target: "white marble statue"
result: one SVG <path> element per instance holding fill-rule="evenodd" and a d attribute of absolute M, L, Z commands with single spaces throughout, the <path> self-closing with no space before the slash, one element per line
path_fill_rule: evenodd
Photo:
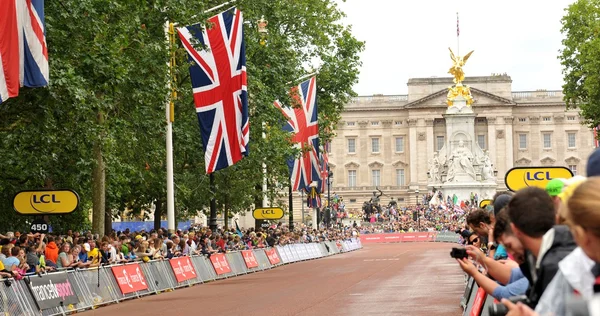
<path fill-rule="evenodd" d="M 434 184 L 435 183 L 441 182 L 441 164 L 437 152 L 434 152 L 434 156 L 430 161 L 430 167 L 429 171 L 431 180 Z"/>
<path fill-rule="evenodd" d="M 481 172 L 482 180 L 486 181 L 487 180 L 493 180 L 494 178 L 493 171 L 493 167 L 489 156 L 489 152 L 486 150 L 482 160 L 482 170 Z"/>
<path fill-rule="evenodd" d="M 473 165 L 473 160 L 474 158 L 470 150 L 464 146 L 464 141 L 461 140 L 458 147 L 453 151 L 451 156 L 449 160 L 449 168 L 447 178 L 448 182 L 456 181 L 455 178 L 457 173 L 465 173 L 470 176 L 472 180 L 476 179 L 475 171 Z"/>

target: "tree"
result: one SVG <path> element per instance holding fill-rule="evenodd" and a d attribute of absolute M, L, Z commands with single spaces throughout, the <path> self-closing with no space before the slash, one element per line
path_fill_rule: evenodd
<path fill-rule="evenodd" d="M 83 0 L 79 1 L 46 1 L 45 13 L 50 65 L 50 84 L 48 88 L 22 89 L 19 97 L 0 104 L 0 204 L 4 212 L 0 218 L 0 230 L 25 229 L 28 219 L 10 211 L 12 198 L 20 190 L 46 188 L 71 188 L 80 194 L 80 209 L 69 215 L 50 218 L 55 229 L 86 229 L 90 227 L 89 210 L 93 209 L 93 231 L 100 234 L 110 230 L 110 219 L 130 211 L 135 214 L 150 210 L 153 203 L 161 205 L 166 201 L 165 176 L 165 105 L 167 101 L 169 77 L 167 63 L 170 51 L 164 32 L 165 21 L 174 21 L 183 26 L 205 20 L 218 11 L 202 14 L 203 10 L 224 1 L 199 2 L 179 0 Z M 234 166 L 218 172 L 216 192 L 209 192 L 208 177 L 204 172 L 204 155 L 193 100 L 186 56 L 181 46 L 175 47 L 177 55 L 176 84 L 178 91 L 173 129 L 176 212 L 178 219 L 186 219 L 205 209 L 212 195 L 233 213 L 243 212 L 263 193 L 255 188 L 263 183 L 262 162 L 269 166 L 269 196 L 274 202 L 290 180 L 285 160 L 298 153 L 289 143 L 290 135 L 280 130 L 285 118 L 271 105 L 275 99 L 291 105 L 287 92 L 295 79 L 311 71 L 313 66 L 319 70 L 319 111 L 322 137 L 329 138 L 344 105 L 353 94 L 351 88 L 358 75 L 358 54 L 364 45 L 352 37 L 349 28 L 340 24 L 341 14 L 332 0 L 240 0 L 235 4 L 244 12 L 251 121 L 250 155 Z M 263 15 L 269 20 L 269 34 L 266 45 L 261 45 L 255 22 Z"/>
<path fill-rule="evenodd" d="M 600 126 L 600 0 L 579 0 L 569 6 L 566 14 L 562 19 L 562 32 L 565 36 L 562 42 L 564 47 L 560 52 L 559 58 L 563 67 L 564 82 L 563 90 L 568 109 L 578 107 L 586 125 L 593 127 Z"/>

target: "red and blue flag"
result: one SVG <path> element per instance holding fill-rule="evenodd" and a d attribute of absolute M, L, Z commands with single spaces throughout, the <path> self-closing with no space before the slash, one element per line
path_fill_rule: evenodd
<path fill-rule="evenodd" d="M 0 0 L 0 103 L 12 97 L 18 96 L 20 87 L 40 87 L 48 85 L 49 77 L 48 55 L 46 43 L 44 17 L 44 0 Z"/>
<path fill-rule="evenodd" d="M 245 49 L 242 12 L 235 7 L 210 18 L 208 22 L 212 25 L 207 29 L 203 29 L 201 24 L 194 25 L 178 28 L 178 34 L 187 52 L 191 63 L 190 70 L 194 99 L 204 147 L 206 171 L 208 174 L 235 164 L 248 154 L 249 132 L 249 121 Z"/>
<path fill-rule="evenodd" d="M 317 192 L 321 191 L 320 171 L 321 173 L 319 150 L 319 135 L 317 109 L 316 86 L 316 78 L 313 77 L 292 88 L 290 93 L 294 104 L 292 107 L 284 107 L 278 101 L 274 101 L 274 105 L 281 110 L 287 121 L 283 127 L 283 130 L 293 133 L 292 141 L 295 147 L 301 150 L 302 156 L 299 158 L 290 158 L 287 163 L 290 171 L 290 179 L 293 191 L 303 190 L 310 192 L 309 186 L 315 181 L 317 184 Z"/>

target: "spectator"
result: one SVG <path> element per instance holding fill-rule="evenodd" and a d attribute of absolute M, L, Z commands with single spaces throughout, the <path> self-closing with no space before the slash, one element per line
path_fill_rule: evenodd
<path fill-rule="evenodd" d="M 18 247 L 3 247 L 2 251 L 6 256 L 6 257 L 3 261 L 4 269 L 9 272 L 14 270 L 19 269 L 20 261 L 17 257 L 19 253 L 20 248 Z"/>
<path fill-rule="evenodd" d="M 497 299 L 508 298 L 513 296 L 525 294 L 529 285 L 528 279 L 524 276 L 516 262 L 509 260 L 501 262 L 497 261 L 490 257 L 485 256 L 479 249 L 473 246 L 467 246 L 467 253 L 480 264 L 486 267 L 488 274 L 498 282 L 498 283 L 483 274 L 478 272 L 474 265 L 470 264 L 467 259 L 461 260 L 457 260 L 464 271 L 469 275 L 474 278 L 475 282 L 490 295 Z M 506 211 L 502 211 L 497 215 L 494 232 L 505 232 L 510 225 L 510 220 Z"/>
<path fill-rule="evenodd" d="M 54 237 L 50 236 L 49 238 L 48 236 L 48 244 L 46 245 L 45 252 L 45 258 L 47 262 L 50 262 L 54 264 L 57 264 L 59 253 L 59 249 L 55 241 Z"/>

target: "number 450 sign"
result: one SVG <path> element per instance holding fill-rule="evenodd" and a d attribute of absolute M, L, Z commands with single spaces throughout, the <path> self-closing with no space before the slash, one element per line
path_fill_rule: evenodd
<path fill-rule="evenodd" d="M 30 227 L 30 229 L 32 233 L 48 233 L 49 229 L 49 226 L 47 222 L 42 219 L 37 219 L 33 221 Z"/>

